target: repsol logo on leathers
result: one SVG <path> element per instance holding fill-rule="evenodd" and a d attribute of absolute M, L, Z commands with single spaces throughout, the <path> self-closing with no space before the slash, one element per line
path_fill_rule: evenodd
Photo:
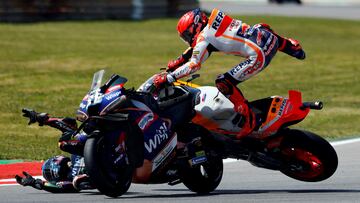
<path fill-rule="evenodd" d="M 212 29 L 213 28 L 216 30 L 219 28 L 220 24 L 224 17 L 224 14 L 222 12 L 218 12 L 217 16 L 216 16 L 214 21 L 212 25 Z"/>
<path fill-rule="evenodd" d="M 163 123 L 160 127 L 160 128 L 156 130 L 155 136 L 153 138 L 149 139 L 148 143 L 146 142 L 144 142 L 145 147 L 148 152 L 151 153 L 152 153 L 153 150 L 157 148 L 160 144 L 168 139 L 168 129 L 165 122 L 163 122 Z"/>

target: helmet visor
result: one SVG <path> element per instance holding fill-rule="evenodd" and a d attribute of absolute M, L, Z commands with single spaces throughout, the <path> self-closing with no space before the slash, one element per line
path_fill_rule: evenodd
<path fill-rule="evenodd" d="M 186 30 L 182 33 L 180 35 L 181 38 L 190 45 L 192 44 L 193 36 L 193 35 L 189 30 L 188 28 L 187 30 Z"/>

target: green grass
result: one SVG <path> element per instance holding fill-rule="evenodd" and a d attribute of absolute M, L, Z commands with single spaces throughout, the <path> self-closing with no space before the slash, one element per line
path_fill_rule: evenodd
<path fill-rule="evenodd" d="M 166 66 L 168 60 L 177 57 L 187 46 L 178 38 L 175 28 L 177 19 L 163 19 L 136 22 L 126 21 L 78 22 L 66 22 L 23 24 L 0 24 L 0 113 L 0 159 L 44 159 L 55 154 L 61 153 L 57 148 L 58 131 L 47 127 L 27 126 L 27 120 L 21 116 L 21 108 L 30 107 L 38 111 L 47 112 L 57 116 L 73 116 L 80 101 L 90 86 L 93 73 L 101 68 L 107 67 L 108 72 L 118 73 L 130 79 L 126 87 L 136 87 L 147 78 Z M 325 104 L 324 110 L 311 112 L 307 119 L 297 126 L 315 132 L 329 139 L 360 135 L 360 76 L 360 21 L 351 21 L 259 16 L 249 17 L 240 17 L 250 24 L 261 22 L 269 23 L 280 34 L 300 40 L 307 53 L 307 60 L 299 61 L 282 53 L 278 54 L 266 70 L 239 86 L 250 100 L 275 95 L 287 95 L 288 89 L 296 89 L 302 91 L 304 100 L 322 100 Z M 198 72 L 203 76 L 195 82 L 205 85 L 213 85 L 216 75 L 224 72 L 240 62 L 242 58 L 214 53 Z"/>

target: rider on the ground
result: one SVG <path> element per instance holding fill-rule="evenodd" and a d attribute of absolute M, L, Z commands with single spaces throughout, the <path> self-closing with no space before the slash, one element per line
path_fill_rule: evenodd
<path fill-rule="evenodd" d="M 77 128 L 77 124 L 75 119 L 66 117 L 64 118 L 51 117 L 46 113 L 38 113 L 29 109 L 23 109 L 24 116 L 30 118 L 29 125 L 37 122 L 40 126 L 47 125 L 53 127 L 62 131 L 62 135 L 59 140 L 59 145 L 60 149 L 71 154 L 71 157 L 67 157 L 62 155 L 58 155 L 46 160 L 42 166 L 42 175 L 45 180 L 40 179 L 36 179 L 26 172 L 23 172 L 24 177 L 17 175 L 15 177 L 18 183 L 24 186 L 31 186 L 37 189 L 56 193 L 73 192 L 77 192 L 81 190 L 94 188 L 89 181 L 89 177 L 85 174 L 84 169 L 83 149 L 87 136 L 80 133 L 73 137 L 73 135 Z"/>

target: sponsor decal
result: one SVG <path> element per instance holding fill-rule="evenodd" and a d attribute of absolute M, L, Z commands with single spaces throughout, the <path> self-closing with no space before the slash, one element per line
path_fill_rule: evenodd
<path fill-rule="evenodd" d="M 247 59 L 232 69 L 230 72 L 231 75 L 234 75 L 241 70 L 246 66 L 250 64 L 251 64 L 252 60 L 251 59 Z"/>
<path fill-rule="evenodd" d="M 274 36 L 275 35 L 270 35 L 268 38 L 268 39 L 263 48 L 263 50 L 267 50 L 270 43 L 271 43 Z"/>
<path fill-rule="evenodd" d="M 281 116 L 282 115 L 287 102 L 287 101 L 285 98 L 282 103 L 278 112 L 278 116 Z"/>
<path fill-rule="evenodd" d="M 272 42 L 268 49 L 266 50 L 265 54 L 266 56 L 270 54 L 270 53 L 273 49 L 275 46 L 275 44 L 277 40 L 277 39 L 276 37 L 273 41 L 272 39 Z"/>
<path fill-rule="evenodd" d="M 125 148 L 126 150 L 125 141 L 126 136 L 125 132 L 122 132 L 119 137 L 117 141 L 118 144 L 116 148 L 115 149 L 116 154 L 119 154 L 117 158 L 115 159 L 114 164 L 118 164 L 125 156 Z"/>
<path fill-rule="evenodd" d="M 144 142 L 145 147 L 148 152 L 150 153 L 154 150 L 165 141 L 168 139 L 168 134 L 169 132 L 165 122 L 163 122 L 161 126 L 157 129 L 155 134 L 153 138 L 151 139 L 149 139 L 148 143 L 146 142 Z"/>
<path fill-rule="evenodd" d="M 177 144 L 177 136 L 175 133 L 175 135 L 166 147 L 157 155 L 153 161 L 152 170 L 153 171 L 161 165 L 166 159 L 176 146 Z"/>
<path fill-rule="evenodd" d="M 176 71 L 175 74 L 174 72 L 175 78 L 180 78 L 181 76 L 188 75 L 188 73 L 191 73 L 191 70 L 190 65 L 192 64 L 186 64 L 186 66 L 185 64 L 181 70 L 178 69 L 176 69 L 180 71 Z"/>
<path fill-rule="evenodd" d="M 79 174 L 81 170 L 84 165 L 84 161 L 83 157 L 77 155 L 73 155 L 72 158 L 73 167 L 71 173 L 72 177 L 74 177 L 78 175 L 79 175 Z"/>
<path fill-rule="evenodd" d="M 238 28 L 240 25 L 242 23 L 237 20 L 233 19 L 229 27 L 229 31 L 232 31 L 234 29 L 238 29 Z"/>
<path fill-rule="evenodd" d="M 199 60 L 199 57 L 200 51 L 193 51 L 192 58 Z"/>
<path fill-rule="evenodd" d="M 118 92 L 115 92 L 105 96 L 105 99 L 109 101 L 116 97 L 118 97 L 121 93 L 121 91 L 116 91 Z"/>
<path fill-rule="evenodd" d="M 212 28 L 216 30 L 219 28 L 220 24 L 224 17 L 224 14 L 222 12 L 218 12 L 217 16 L 216 16 L 214 21 L 212 25 Z"/>
<path fill-rule="evenodd" d="M 154 114 L 152 112 L 148 112 L 150 113 L 145 114 L 138 123 L 139 128 L 142 130 L 143 130 L 147 127 L 149 123 L 154 120 Z"/>
<path fill-rule="evenodd" d="M 250 68 L 246 69 L 240 76 L 240 78 L 242 78 L 246 77 L 246 76 L 251 74 L 255 72 L 259 67 L 261 64 L 261 62 L 260 61 L 256 61 L 255 65 Z"/>
<path fill-rule="evenodd" d="M 247 31 L 249 26 L 243 23 L 242 23 L 237 32 L 236 33 L 237 36 L 244 37 L 245 33 L 243 33 Z"/>
<path fill-rule="evenodd" d="M 191 159 L 191 164 L 192 166 L 195 165 L 203 163 L 207 161 L 207 160 L 206 156 L 199 156 L 201 157 L 196 157 Z"/>
<path fill-rule="evenodd" d="M 257 35 L 256 42 L 258 46 L 261 46 L 263 33 L 262 31 L 258 30 Z"/>

